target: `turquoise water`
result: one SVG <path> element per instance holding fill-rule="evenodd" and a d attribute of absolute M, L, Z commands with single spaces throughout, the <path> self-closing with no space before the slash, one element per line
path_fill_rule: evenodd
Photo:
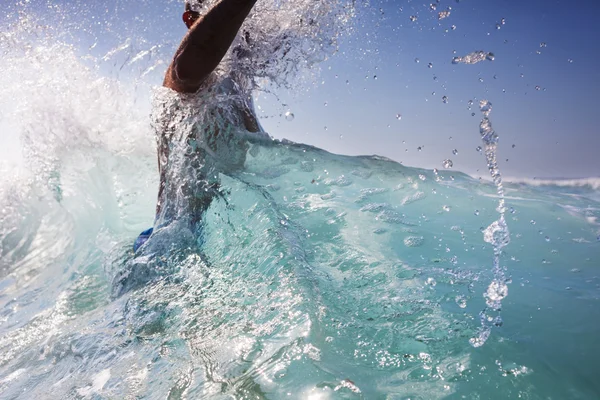
<path fill-rule="evenodd" d="M 493 328 L 487 343 L 477 349 L 468 344 L 479 328 L 478 314 L 485 306 L 483 294 L 492 278 L 493 247 L 483 241 L 481 230 L 497 217 L 495 187 L 458 173 L 439 172 L 439 182 L 432 171 L 404 167 L 392 161 L 373 157 L 346 157 L 287 142 L 252 148 L 244 171 L 234 178 L 221 176 L 226 198 L 213 203 L 207 214 L 202 251 L 178 247 L 158 262 L 132 261 L 131 243 L 139 229 L 126 221 L 138 219 L 136 212 L 150 188 L 133 191 L 121 175 L 118 157 L 103 155 L 85 171 L 72 176 L 79 191 L 65 189 L 60 203 L 52 196 L 3 197 L 3 214 L 0 347 L 0 388 L 3 398 L 345 398 L 594 398 L 600 389 L 595 379 L 600 348 L 597 343 L 600 285 L 597 273 L 599 203 L 593 199 L 599 192 L 587 186 L 565 188 L 507 184 L 507 221 L 513 238 L 500 257 L 510 276 L 509 290 L 502 307 L 503 326 Z M 153 268 L 137 288 L 116 299 L 111 296 L 113 276 L 133 264 L 135 268 Z M 18 212 L 22 222 L 9 225 Z M 151 181 L 153 170 L 141 172 Z"/>
<path fill-rule="evenodd" d="M 22 161 L 3 162 L 0 184 L 0 393 L 2 399 L 345 399 L 596 399 L 600 394 L 597 378 L 600 367 L 599 323 L 600 187 L 599 180 L 504 182 L 505 218 L 511 241 L 496 252 L 508 289 L 499 311 L 487 310 L 484 295 L 499 274 L 494 268 L 495 247 L 484 240 L 484 233 L 499 217 L 498 187 L 453 170 L 433 171 L 403 166 L 386 158 L 340 156 L 309 146 L 283 141 L 251 143 L 243 170 L 220 176 L 221 194 L 206 212 L 202 238 L 173 225 L 147 244 L 154 252 L 135 257 L 130 247 L 138 233 L 152 224 L 158 180 L 147 107 L 134 101 L 138 86 L 107 78 L 97 69 L 81 69 L 82 61 L 72 47 L 47 39 L 24 23 L 25 31 L 12 32 L 20 48 L 2 35 L 6 73 L 2 78 L 1 106 L 11 129 L 22 138 L 13 147 L 24 154 Z M 470 344 L 488 326 L 489 338 L 477 348 Z M 503 319 L 480 322 L 481 311 Z M 482 144 L 475 126 L 474 145 Z M 41 47 L 29 47 L 22 35 Z M 22 58 L 30 50 L 36 57 Z M 117 283 L 127 281 L 126 291 Z"/>

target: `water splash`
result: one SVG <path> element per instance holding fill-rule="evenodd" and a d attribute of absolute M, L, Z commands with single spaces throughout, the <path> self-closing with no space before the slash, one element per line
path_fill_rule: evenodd
<path fill-rule="evenodd" d="M 506 209 L 505 205 L 504 192 L 501 175 L 497 164 L 496 151 L 499 138 L 492 126 L 489 116 L 493 105 L 487 100 L 481 100 L 479 106 L 484 118 L 480 121 L 480 134 L 485 147 L 485 154 L 489 171 L 496 188 L 499 199 L 497 210 L 500 217 L 484 230 L 484 241 L 493 245 L 494 250 L 493 265 L 493 279 L 484 295 L 486 306 L 479 314 L 481 325 L 476 336 L 470 339 L 469 343 L 474 347 L 480 347 L 486 342 L 493 326 L 502 326 L 502 319 L 500 313 L 503 299 L 507 296 L 508 290 L 505 267 L 500 264 L 500 257 L 503 249 L 510 241 L 509 231 L 504 216 Z"/>
<path fill-rule="evenodd" d="M 458 56 L 453 58 L 452 63 L 455 64 L 463 63 L 466 64 L 475 64 L 486 60 L 493 61 L 495 60 L 495 56 L 492 52 L 476 51 L 466 55 L 462 57 Z"/>

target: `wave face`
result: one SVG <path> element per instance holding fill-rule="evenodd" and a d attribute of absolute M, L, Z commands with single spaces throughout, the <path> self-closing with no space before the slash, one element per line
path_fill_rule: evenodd
<path fill-rule="evenodd" d="M 482 234 L 497 217 L 498 196 L 496 187 L 463 174 L 408 168 L 385 158 L 339 156 L 305 145 L 281 141 L 251 142 L 242 170 L 219 175 L 221 193 L 206 211 L 201 235 L 172 224 L 148 242 L 148 251 L 134 258 L 131 246 L 138 233 L 152 224 L 158 183 L 155 149 L 147 111 L 131 99 L 138 88 L 106 78 L 98 70 L 85 68 L 74 49 L 40 33 L 37 26 L 21 20 L 20 27 L 1 37 L 4 52 L 1 100 L 9 139 L 20 136 L 14 147 L 23 151 L 23 162 L 4 163 L 0 184 L 0 397 L 51 399 L 157 398 L 180 399 L 291 399 L 593 398 L 600 389 L 597 382 L 600 281 L 597 275 L 600 206 L 597 187 L 574 188 L 511 183 L 504 185 L 505 216 L 512 242 L 502 250 L 500 261 L 508 273 L 508 295 L 503 302 L 503 326 L 494 326 L 486 344 L 475 349 L 469 342 L 481 327 L 480 314 L 486 306 L 484 294 L 493 278 L 494 249 Z"/>

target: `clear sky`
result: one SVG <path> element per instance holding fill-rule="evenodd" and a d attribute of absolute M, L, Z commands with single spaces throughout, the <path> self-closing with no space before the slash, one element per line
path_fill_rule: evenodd
<path fill-rule="evenodd" d="M 273 136 L 310 144 L 341 154 L 379 154 L 411 166 L 441 169 L 443 159 L 452 159 L 455 170 L 486 176 L 485 159 L 475 148 L 480 145 L 478 126 L 481 116 L 476 106 L 479 99 L 488 99 L 493 105 L 491 120 L 500 137 L 499 157 L 501 171 L 506 176 L 541 177 L 575 177 L 600 176 L 600 140 L 596 114 L 597 98 L 600 93 L 599 50 L 597 39 L 600 29 L 596 21 L 600 5 L 593 1 L 439 0 L 432 11 L 432 1 L 373 1 L 368 5 L 358 1 L 353 33 L 341 39 L 339 52 L 321 65 L 322 71 L 318 80 L 292 92 L 277 90 L 278 99 L 271 95 L 260 95 L 257 103 L 264 127 Z M 68 30 L 67 39 L 78 43 L 83 51 L 99 56 L 132 38 L 127 58 L 142 50 L 151 50 L 144 63 L 122 70 L 114 57 L 100 67 L 107 74 L 124 81 L 142 73 L 148 66 L 156 64 L 156 70 L 143 78 L 157 84 L 185 29 L 180 19 L 183 2 L 151 0 L 131 2 L 114 0 L 93 3 L 78 1 L 49 2 L 33 0 L 29 5 L 50 24 L 77 24 L 77 29 Z M 479 50 L 493 53 L 496 60 L 480 62 L 474 65 L 452 64 L 452 59 Z M 2 21 L 10 20 L 21 7 L 12 2 Z M 289 110 L 296 116 L 292 121 L 285 120 L 282 114 Z M 449 17 L 439 20 L 437 14 L 442 11 L 450 11 Z M 56 8 L 61 8 L 62 20 L 56 20 Z M 469 99 L 475 101 L 471 110 L 468 105 Z"/>

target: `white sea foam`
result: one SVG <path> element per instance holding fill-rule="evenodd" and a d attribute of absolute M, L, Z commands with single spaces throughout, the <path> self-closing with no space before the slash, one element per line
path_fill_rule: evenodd
<path fill-rule="evenodd" d="M 586 178 L 547 178 L 504 178 L 505 182 L 517 184 L 526 184 L 530 186 L 553 186 L 569 188 L 570 187 L 586 187 L 593 190 L 600 190 L 600 177 L 590 177 Z"/>

